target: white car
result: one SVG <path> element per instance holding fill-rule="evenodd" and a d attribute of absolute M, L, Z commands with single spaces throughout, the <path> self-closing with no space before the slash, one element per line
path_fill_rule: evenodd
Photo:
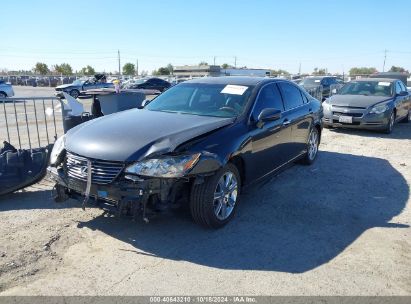
<path fill-rule="evenodd" d="M 14 96 L 14 92 L 12 87 L 10 83 L 6 83 L 5 81 L 1 80 L 0 81 L 0 98 L 12 97 Z"/>

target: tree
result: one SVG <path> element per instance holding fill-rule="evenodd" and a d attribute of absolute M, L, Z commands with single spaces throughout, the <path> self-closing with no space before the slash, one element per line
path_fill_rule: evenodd
<path fill-rule="evenodd" d="M 88 66 L 82 68 L 80 72 L 84 75 L 91 76 L 96 74 L 95 69 L 89 65 L 86 65 Z"/>
<path fill-rule="evenodd" d="M 350 76 L 361 75 L 368 75 L 373 74 L 377 72 L 377 69 L 373 67 L 354 67 L 349 70 L 349 72 Z"/>
<path fill-rule="evenodd" d="M 157 70 L 153 71 L 153 75 L 170 75 L 170 70 L 166 67 L 161 67 Z"/>
<path fill-rule="evenodd" d="M 221 68 L 224 69 L 232 68 L 232 66 L 226 63 L 225 63 L 221 65 Z"/>
<path fill-rule="evenodd" d="M 171 63 L 167 65 L 167 69 L 169 70 L 169 74 L 173 75 L 174 68 L 172 64 Z"/>
<path fill-rule="evenodd" d="M 199 64 L 199 66 L 208 66 L 209 64 L 207 62 L 203 61 L 202 60 Z"/>
<path fill-rule="evenodd" d="M 55 72 L 60 74 L 67 75 L 72 75 L 73 73 L 72 67 L 68 64 L 67 63 L 63 63 L 59 65 L 56 64 L 54 67 Z"/>
<path fill-rule="evenodd" d="M 291 74 L 288 71 L 280 69 L 277 70 L 271 70 L 270 72 L 271 76 L 289 75 Z"/>
<path fill-rule="evenodd" d="M 123 67 L 123 74 L 126 75 L 135 75 L 136 72 L 135 65 L 131 63 L 126 63 Z"/>
<path fill-rule="evenodd" d="M 392 66 L 390 70 L 388 71 L 391 72 L 396 72 L 407 73 L 409 72 L 402 67 Z"/>
<path fill-rule="evenodd" d="M 37 73 L 39 73 L 41 75 L 45 75 L 49 73 L 50 71 L 47 65 L 44 63 L 37 62 L 34 68 L 34 72 Z"/>
<path fill-rule="evenodd" d="M 315 75 L 326 75 L 327 73 L 326 74 L 326 69 L 322 68 L 323 69 L 320 69 L 316 67 L 315 69 L 314 67 L 314 70 L 312 74 Z"/>

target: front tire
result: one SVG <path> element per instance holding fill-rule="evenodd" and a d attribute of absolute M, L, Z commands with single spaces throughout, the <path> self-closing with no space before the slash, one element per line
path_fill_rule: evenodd
<path fill-rule="evenodd" d="M 402 120 L 400 121 L 403 123 L 409 123 L 411 120 L 411 110 L 409 110 L 408 115 Z"/>
<path fill-rule="evenodd" d="M 74 98 L 77 99 L 80 94 L 78 90 L 74 89 L 75 90 L 71 90 L 69 94 Z"/>
<path fill-rule="evenodd" d="M 235 165 L 229 163 L 215 174 L 213 176 L 207 177 L 203 183 L 199 185 L 193 185 L 190 201 L 190 211 L 193 219 L 196 223 L 208 228 L 214 228 L 214 229 L 222 227 L 230 221 L 234 215 L 236 207 L 237 206 L 241 187 L 241 181 L 239 172 Z"/>
<path fill-rule="evenodd" d="M 395 121 L 395 112 L 393 111 L 390 116 L 390 117 L 389 121 L 388 121 L 384 131 L 386 134 L 390 134 L 392 133 Z"/>
<path fill-rule="evenodd" d="M 317 128 L 317 127 L 314 126 L 311 131 L 309 137 L 307 145 L 307 152 L 304 156 L 301 161 L 304 165 L 311 165 L 316 159 L 318 152 L 319 145 L 320 139 L 320 134 Z"/>
<path fill-rule="evenodd" d="M 7 98 L 7 95 L 5 93 L 1 92 L 0 93 L 0 98 Z"/>

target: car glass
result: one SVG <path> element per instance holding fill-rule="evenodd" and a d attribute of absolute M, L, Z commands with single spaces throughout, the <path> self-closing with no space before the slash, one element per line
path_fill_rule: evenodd
<path fill-rule="evenodd" d="M 185 83 L 183 83 L 169 89 L 149 103 L 145 108 L 149 110 L 156 111 L 172 112 L 184 114 L 191 114 L 207 116 L 226 117 L 235 117 L 243 113 L 245 109 L 253 88 L 252 86 L 229 85 L 223 84 L 186 83 Z"/>
<path fill-rule="evenodd" d="M 268 84 L 263 87 L 260 91 L 257 98 L 255 106 L 253 112 L 253 119 L 256 121 L 259 115 L 263 109 L 270 108 L 274 108 L 279 110 L 284 111 L 284 108 L 282 98 L 278 88 L 276 84 Z"/>
<path fill-rule="evenodd" d="M 284 82 L 283 82 L 278 85 L 280 86 L 284 102 L 285 110 L 289 110 L 295 108 L 304 104 L 300 91 L 297 87 L 291 84 Z"/>

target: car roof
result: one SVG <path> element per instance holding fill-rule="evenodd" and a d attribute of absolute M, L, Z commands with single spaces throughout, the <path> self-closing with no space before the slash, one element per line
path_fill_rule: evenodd
<path fill-rule="evenodd" d="M 226 76 L 222 77 L 207 77 L 199 78 L 187 81 L 184 83 L 199 83 L 220 84 L 224 84 L 229 85 L 227 84 L 238 85 L 256 85 L 263 82 L 271 80 L 271 81 L 275 80 L 274 78 L 260 77 L 248 77 L 242 76 L 244 77 L 230 76 Z"/>
<path fill-rule="evenodd" d="M 356 79 L 351 81 L 369 82 L 371 81 L 372 82 L 393 82 L 398 81 L 398 79 L 384 78 L 359 78 L 361 79 Z"/>

